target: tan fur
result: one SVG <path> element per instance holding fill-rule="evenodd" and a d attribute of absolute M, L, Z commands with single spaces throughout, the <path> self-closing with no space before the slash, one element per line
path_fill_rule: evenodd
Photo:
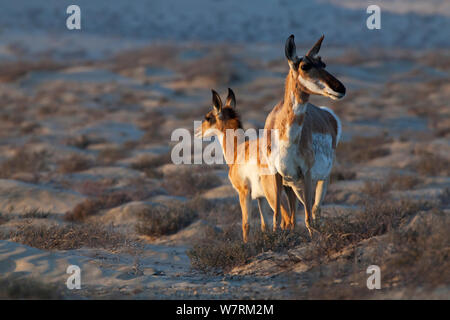
<path fill-rule="evenodd" d="M 220 118 L 217 112 L 213 110 L 206 115 L 206 120 L 202 122 L 202 134 L 213 127 L 222 133 L 222 146 L 226 161 L 229 167 L 228 177 L 235 190 L 238 192 L 242 215 L 242 229 L 244 242 L 248 241 L 249 226 L 248 217 L 251 212 L 252 204 L 252 187 L 251 182 L 242 175 L 242 167 L 248 165 L 252 160 L 256 160 L 254 165 L 250 165 L 251 170 L 258 171 L 259 183 L 266 199 L 274 212 L 273 219 L 273 230 L 277 228 L 279 212 L 281 212 L 282 219 L 281 226 L 283 228 L 287 227 L 290 223 L 292 212 L 288 212 L 288 203 L 286 197 L 282 197 L 277 190 L 282 187 L 281 182 L 281 176 L 273 174 L 272 175 L 262 174 L 266 172 L 267 164 L 260 159 L 260 149 L 262 144 L 261 139 L 246 141 L 239 144 L 236 136 L 233 143 L 233 153 L 228 153 L 226 149 L 227 129 L 237 130 L 242 129 L 238 117 L 228 118 Z M 261 223 L 261 229 L 265 231 L 265 223 L 263 215 L 260 207 Z M 231 106 L 226 106 L 222 108 L 222 113 L 226 113 L 231 110 L 226 110 Z M 252 150 L 257 150 L 256 154 L 249 152 Z M 243 163 L 237 159 L 246 159 Z M 211 122 L 207 120 L 213 118 Z M 232 111 L 227 113 L 234 114 Z M 232 154 L 231 157 L 227 155 Z"/>
<path fill-rule="evenodd" d="M 310 94 L 319 94 L 331 96 L 324 88 L 323 93 L 313 92 L 302 84 L 298 79 L 300 76 L 305 83 L 317 81 L 329 88 L 345 92 L 345 87 L 324 69 L 320 59 L 313 56 L 306 56 L 301 59 L 295 56 L 295 46 L 292 35 L 288 40 L 286 46 L 286 54 L 290 67 L 289 73 L 286 77 L 284 99 L 275 106 L 266 119 L 265 129 L 270 131 L 274 129 L 278 130 L 280 139 L 298 146 L 300 155 L 305 163 L 306 168 L 297 168 L 302 174 L 298 176 L 301 181 L 290 183 L 283 181 L 288 191 L 290 187 L 297 197 L 305 205 L 305 223 L 311 235 L 313 230 L 310 224 L 310 217 L 314 218 L 320 211 L 320 204 L 325 194 L 328 180 L 312 181 L 311 169 L 315 161 L 315 156 L 313 148 L 313 134 L 318 133 L 331 136 L 333 151 L 337 146 L 338 124 L 335 118 L 328 112 L 308 103 Z M 300 137 L 293 142 L 289 142 L 288 129 L 295 123 L 302 126 Z M 300 105 L 307 106 L 295 115 L 293 105 L 294 101 Z M 310 51 L 315 54 L 319 51 L 323 36 Z M 317 181 L 314 207 L 312 207 L 312 189 Z M 269 133 L 268 146 L 268 153 L 272 152 L 270 134 Z M 301 68 L 305 63 L 311 66 L 307 72 Z M 289 202 L 296 200 L 292 198 L 292 193 L 288 193 Z M 295 217 L 291 217 L 291 223 L 295 223 Z M 281 194 L 281 187 L 276 191 Z"/>

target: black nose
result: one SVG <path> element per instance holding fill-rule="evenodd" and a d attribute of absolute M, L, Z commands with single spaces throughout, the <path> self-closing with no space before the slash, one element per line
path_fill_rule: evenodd
<path fill-rule="evenodd" d="M 345 95 L 346 91 L 346 89 L 344 85 L 339 81 L 337 79 L 337 86 L 334 90 L 337 92 L 342 93 L 340 94 Z"/>

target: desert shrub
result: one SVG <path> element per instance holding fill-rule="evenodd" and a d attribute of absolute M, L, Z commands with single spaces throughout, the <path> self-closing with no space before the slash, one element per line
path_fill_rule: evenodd
<path fill-rule="evenodd" d="M 67 212 L 64 217 L 66 221 L 82 221 L 91 216 L 95 215 L 104 209 L 112 208 L 133 200 L 130 195 L 125 192 L 121 191 L 118 191 L 105 194 L 95 199 L 87 199 L 80 203 L 75 206 L 73 210 Z"/>
<path fill-rule="evenodd" d="M 414 168 L 417 172 L 423 175 L 437 176 L 439 175 L 450 176 L 450 161 L 438 155 L 424 152 L 425 153 L 421 153 L 419 160 L 415 163 Z"/>
<path fill-rule="evenodd" d="M 340 142 L 337 148 L 337 159 L 340 161 L 345 161 L 353 163 L 358 163 L 372 160 L 373 159 L 386 156 L 390 154 L 390 150 L 386 147 L 382 146 L 392 141 L 393 140 L 385 135 L 379 135 L 377 136 L 369 137 L 357 136 L 349 141 L 344 141 Z"/>
<path fill-rule="evenodd" d="M 64 142 L 66 145 L 78 148 L 79 149 L 85 149 L 89 147 L 90 145 L 99 141 L 94 140 L 83 134 L 76 136 L 67 138 Z"/>
<path fill-rule="evenodd" d="M 263 252 L 272 250 L 278 252 L 283 252 L 309 240 L 306 231 L 294 230 L 296 231 L 290 231 L 279 230 L 275 232 L 271 231 L 261 232 L 259 230 L 255 232 L 250 232 L 249 241 L 243 244 L 241 230 L 235 225 L 226 228 L 220 233 L 213 231 L 204 239 L 200 242 L 195 244 L 191 250 L 187 253 L 191 261 L 193 267 L 204 272 L 228 272 L 234 267 L 245 264 L 253 257 Z"/>
<path fill-rule="evenodd" d="M 58 162 L 58 168 L 59 172 L 64 173 L 71 173 L 86 170 L 92 167 L 92 162 L 87 158 L 83 156 L 77 154 L 73 154 L 68 157 Z"/>
<path fill-rule="evenodd" d="M 111 188 L 115 185 L 115 180 L 110 178 L 103 178 L 105 179 L 93 180 L 84 180 L 77 184 L 71 186 L 72 189 L 78 192 L 89 196 L 98 197 L 106 194 L 109 190 Z"/>
<path fill-rule="evenodd" d="M 150 236 L 159 236 L 173 234 L 191 224 L 198 216 L 197 212 L 190 208 L 189 204 L 181 203 L 171 203 L 169 204 L 147 208 L 138 213 L 139 222 L 136 226 L 136 231 L 140 234 Z"/>
<path fill-rule="evenodd" d="M 60 294 L 61 290 L 58 290 L 57 286 L 41 282 L 35 279 L 26 279 L 20 278 L 13 276 L 2 276 L 0 279 L 0 299 L 29 299 L 48 300 L 61 299 L 62 297 Z"/>
<path fill-rule="evenodd" d="M 366 202 L 363 209 L 355 214 L 343 216 L 330 217 L 326 217 L 321 220 L 318 226 L 320 233 L 314 242 L 312 257 L 328 257 L 349 245 L 358 243 L 362 240 L 366 239 L 386 233 L 397 228 L 404 223 L 414 214 L 423 209 L 430 208 L 427 203 L 414 202 L 407 200 L 395 201 L 388 199 L 373 199 Z"/>
<path fill-rule="evenodd" d="M 47 250 L 64 250 L 77 249 L 82 247 L 97 248 L 106 248 L 111 249 L 119 247 L 126 244 L 127 239 L 125 235 L 117 232 L 112 228 L 105 228 L 104 226 L 96 224 L 82 224 L 59 225 L 55 224 L 51 225 L 34 225 L 31 220 L 24 220 L 24 222 L 15 230 L 3 236 L 3 238 L 26 245 L 37 248 Z"/>
<path fill-rule="evenodd" d="M 450 188 L 448 187 L 446 188 L 445 188 L 443 192 L 439 197 L 440 202 L 443 207 L 448 207 L 450 204 Z"/>
<path fill-rule="evenodd" d="M 2 213 L 0 213 L 0 225 L 6 223 L 10 220 L 10 217 L 9 216 Z"/>
<path fill-rule="evenodd" d="M 0 168 L 0 178 L 9 178 L 17 173 L 28 173 L 37 174 L 48 169 L 47 160 L 48 162 L 49 154 L 45 151 L 35 152 L 29 151 L 23 148 L 18 150 L 13 157 L 1 163 Z"/>
<path fill-rule="evenodd" d="M 330 178 L 330 182 L 337 181 L 348 180 L 352 180 L 356 178 L 356 172 L 353 171 L 342 167 L 340 166 L 334 166 L 331 173 Z"/>
<path fill-rule="evenodd" d="M 27 219 L 31 218 L 38 219 L 45 219 L 49 217 L 50 215 L 50 213 L 36 208 L 34 209 L 32 209 L 24 213 L 22 217 Z"/>
<path fill-rule="evenodd" d="M 166 153 L 168 154 L 164 154 L 157 156 L 153 157 L 147 156 L 143 157 L 136 162 L 132 164 L 132 168 L 141 171 L 145 173 L 147 177 L 152 178 L 162 178 L 162 173 L 158 172 L 157 169 L 160 166 L 171 162 L 170 153 Z"/>
<path fill-rule="evenodd" d="M 394 230 L 390 236 L 390 240 L 392 244 L 392 255 L 385 260 L 386 264 L 384 276 L 389 280 L 401 281 L 406 286 L 410 285 L 413 287 L 421 286 L 426 289 L 434 288 L 444 285 L 443 280 L 450 279 L 449 259 L 450 255 L 449 249 L 450 237 L 448 230 L 450 230 L 450 217 L 442 211 L 434 210 L 433 219 L 427 220 L 419 224 L 416 228 L 403 230 L 402 229 Z"/>
<path fill-rule="evenodd" d="M 365 181 L 365 183 L 361 191 L 366 194 L 370 196 L 370 197 L 377 198 L 381 199 L 381 198 L 386 196 L 387 195 L 391 188 L 391 184 L 387 183 L 383 181 Z"/>
<path fill-rule="evenodd" d="M 119 160 L 120 160 L 127 157 L 129 153 L 129 149 L 125 147 L 110 147 L 108 148 L 102 149 L 99 153 L 97 157 L 98 162 L 107 165 L 113 164 Z"/>
<path fill-rule="evenodd" d="M 411 175 L 401 175 L 393 173 L 391 173 L 388 178 L 386 182 L 386 184 L 390 185 L 392 189 L 405 190 L 410 190 L 414 188 L 417 184 L 419 184 L 420 180 L 418 177 Z"/>
<path fill-rule="evenodd" d="M 140 129 L 144 131 L 143 135 L 139 141 L 141 144 L 145 144 L 160 141 L 163 137 L 161 126 L 163 126 L 166 120 L 164 114 L 157 110 L 153 110 L 145 113 L 141 119 L 138 124 Z"/>
<path fill-rule="evenodd" d="M 175 195 L 184 196 L 194 196 L 201 192 L 217 186 L 221 184 L 220 178 L 215 174 L 211 172 L 199 169 L 189 168 L 179 168 L 181 170 L 173 171 L 164 176 L 163 187 L 170 193 Z"/>

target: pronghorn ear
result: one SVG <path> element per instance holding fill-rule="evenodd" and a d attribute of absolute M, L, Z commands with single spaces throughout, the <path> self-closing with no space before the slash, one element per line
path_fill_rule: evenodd
<path fill-rule="evenodd" d="M 214 110 L 218 113 L 221 112 L 222 108 L 222 103 L 221 99 L 219 95 L 216 91 L 212 89 L 212 102 Z"/>
<path fill-rule="evenodd" d="M 320 38 L 308 52 L 306 55 L 309 57 L 313 57 L 318 54 L 318 53 L 320 50 L 322 42 L 324 38 L 324 36 L 323 34 Z"/>
<path fill-rule="evenodd" d="M 235 95 L 232 89 L 228 88 L 228 95 L 226 101 L 226 105 L 231 107 L 234 108 L 236 107 L 236 100 Z"/>
<path fill-rule="evenodd" d="M 297 71 L 298 65 L 300 61 L 296 53 L 296 46 L 294 40 L 294 35 L 291 34 L 287 40 L 286 39 L 285 50 L 285 54 L 288 61 L 290 67 L 293 71 Z"/>

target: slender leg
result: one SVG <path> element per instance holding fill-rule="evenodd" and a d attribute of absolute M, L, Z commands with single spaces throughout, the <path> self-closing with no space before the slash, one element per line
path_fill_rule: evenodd
<path fill-rule="evenodd" d="M 240 203 L 242 214 L 242 222 L 243 240 L 245 244 L 248 240 L 249 226 L 248 219 L 248 215 L 250 211 L 251 213 L 251 204 L 250 193 L 248 190 L 244 190 L 246 191 L 240 193 L 239 196 Z"/>
<path fill-rule="evenodd" d="M 296 185 L 292 186 L 292 188 L 296 195 L 298 199 L 304 203 L 305 213 L 305 224 L 312 238 L 313 231 L 317 231 L 311 226 L 312 196 L 312 185 L 311 174 L 309 170 L 304 174 L 304 183 L 303 194 L 301 187 Z"/>
<path fill-rule="evenodd" d="M 275 173 L 275 186 L 276 190 L 275 195 L 275 201 L 276 205 L 274 214 L 273 219 L 273 231 L 276 231 L 277 227 L 277 222 L 280 211 L 280 203 L 281 195 L 282 183 L 282 179 L 281 175 L 277 173 L 276 175 Z"/>
<path fill-rule="evenodd" d="M 266 229 L 266 225 L 264 213 L 263 214 L 262 201 L 261 203 L 262 199 L 261 198 L 257 198 L 258 206 L 259 211 L 261 220 L 261 230 L 263 233 Z"/>
<path fill-rule="evenodd" d="M 277 188 L 276 178 L 275 175 L 262 175 L 261 178 L 264 194 L 268 202 L 274 213 L 273 225 L 273 229 L 276 230 L 279 212 L 281 212 L 282 219 L 281 226 L 283 229 L 288 223 L 290 218 L 287 211 L 288 207 L 286 196 L 282 193 L 281 178 L 279 182 L 281 187 Z M 279 192 L 279 197 L 278 212 L 277 209 L 277 201 L 276 197 Z"/>
<path fill-rule="evenodd" d="M 313 220 L 314 220 L 320 216 L 321 210 L 321 204 L 326 194 L 327 188 L 329 181 L 329 179 L 325 180 L 319 180 L 317 183 L 315 193 L 315 201 L 312 210 L 312 216 Z"/>
<path fill-rule="evenodd" d="M 289 225 L 292 230 L 295 228 L 296 222 L 296 204 L 297 206 L 296 200 L 296 196 L 292 189 L 290 187 L 286 186 L 285 188 L 285 192 L 286 192 L 288 198 L 288 202 L 290 214 L 290 220 Z"/>

